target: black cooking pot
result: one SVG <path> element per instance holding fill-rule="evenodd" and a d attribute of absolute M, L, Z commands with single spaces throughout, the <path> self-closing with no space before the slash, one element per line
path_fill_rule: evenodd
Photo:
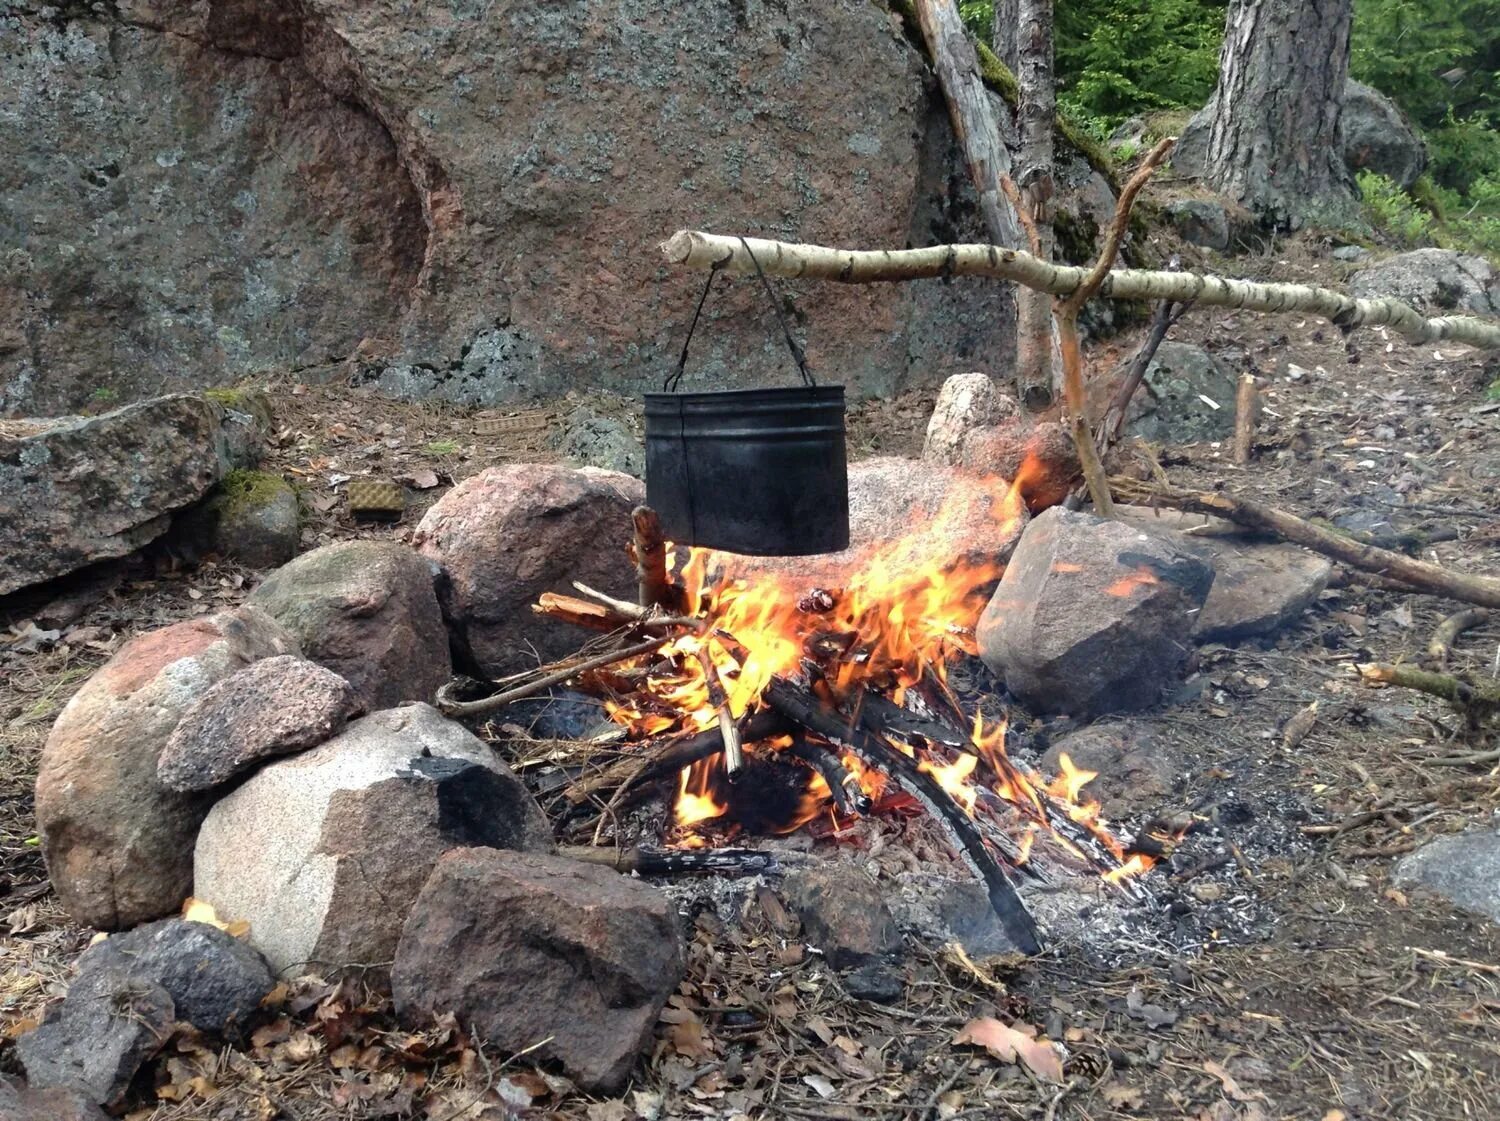
<path fill-rule="evenodd" d="M 651 393 L 645 399 L 647 502 L 660 516 L 664 534 L 671 541 L 752 555 L 804 555 L 840 551 L 849 544 L 849 529 L 843 386 L 812 386 L 698 393 Z"/>
<path fill-rule="evenodd" d="M 665 537 L 677 543 L 761 556 L 796 556 L 840 551 L 849 543 L 848 499 L 843 386 L 817 386 L 787 326 L 778 301 L 748 244 L 741 240 L 769 296 L 804 384 L 787 388 L 688 393 L 672 392 L 682 377 L 693 332 L 718 271 L 715 265 L 699 301 L 676 369 L 662 392 L 645 395 L 646 470 L 647 502 L 659 515 Z"/>

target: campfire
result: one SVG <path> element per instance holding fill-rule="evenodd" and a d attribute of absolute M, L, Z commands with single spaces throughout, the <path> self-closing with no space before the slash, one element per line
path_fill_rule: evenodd
<path fill-rule="evenodd" d="M 957 854 L 981 881 L 1011 941 L 1026 953 L 1041 948 L 1037 929 L 1015 889 L 1021 877 L 1046 882 L 1049 867 L 1092 873 L 1116 890 L 1141 899 L 1145 892 L 1133 881 L 1169 849 L 1171 838 L 1147 834 L 1133 839 L 1110 829 L 1083 791 L 1094 775 L 1061 756 L 1059 774 L 1048 779 L 1011 761 L 1004 714 L 985 716 L 950 684 L 950 665 L 977 650 L 974 629 L 1004 569 L 997 561 L 952 557 L 950 525 L 982 508 L 1002 526 L 1025 519 L 1020 485 L 991 477 L 954 493 L 935 515 L 899 539 L 803 564 L 784 564 L 662 542 L 650 509 L 637 509 L 633 544 L 642 602 L 632 604 L 579 584 L 577 596 L 546 593 L 533 609 L 544 616 L 610 633 L 576 657 L 493 698 L 449 704 L 459 714 L 487 712 L 563 679 L 600 698 L 626 741 L 622 758 L 577 780 L 566 793 L 574 819 L 592 823 L 593 844 L 616 836 L 616 813 L 665 787 L 671 811 L 657 839 L 679 868 L 731 869 L 722 846 L 746 835 L 785 834 L 805 826 L 835 838 L 854 817 L 923 809 L 939 823 Z"/>

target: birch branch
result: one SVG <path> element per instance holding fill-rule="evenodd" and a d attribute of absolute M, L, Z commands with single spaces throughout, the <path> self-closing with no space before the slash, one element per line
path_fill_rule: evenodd
<path fill-rule="evenodd" d="M 1409 305 L 1393 298 L 1357 299 L 1329 289 L 1293 284 L 1265 284 L 1196 273 L 1116 269 L 1103 278 L 1097 296 L 1120 300 L 1164 300 L 1272 313 L 1301 313 L 1322 316 L 1345 330 L 1363 326 L 1387 326 L 1413 344 L 1453 341 L 1485 349 L 1500 349 L 1500 324 L 1469 316 L 1424 317 Z M 862 284 L 952 276 L 981 276 L 1011 281 L 1061 297 L 1070 296 L 1088 276 L 1086 268 L 1046 263 L 1023 251 L 982 244 L 960 244 L 901 250 L 850 250 L 748 237 L 750 247 L 768 275 Z M 737 238 L 682 229 L 660 246 L 668 263 L 703 269 L 718 263 L 732 273 L 754 274 L 754 267 Z"/>

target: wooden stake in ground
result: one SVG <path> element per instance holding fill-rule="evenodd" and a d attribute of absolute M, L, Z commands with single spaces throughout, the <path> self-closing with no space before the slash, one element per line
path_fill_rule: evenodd
<path fill-rule="evenodd" d="M 1239 524 L 1299 544 L 1357 569 L 1402 581 L 1413 589 L 1487 607 L 1500 607 L 1500 578 L 1465 574 L 1413 559 L 1404 554 L 1361 543 L 1308 522 L 1290 513 L 1223 492 L 1186 492 L 1134 479 L 1115 477 L 1109 481 L 1114 493 L 1124 500 L 1144 505 L 1159 505 L 1192 512 L 1217 515 Z"/>
<path fill-rule="evenodd" d="M 643 607 L 675 608 L 675 597 L 666 573 L 666 545 L 657 513 L 649 506 L 638 506 L 632 512 L 634 535 L 631 550 L 637 571 L 639 605 Z"/>
<path fill-rule="evenodd" d="M 1250 462 L 1257 423 L 1259 399 L 1254 376 L 1249 373 L 1242 373 L 1237 386 L 1235 424 L 1232 451 L 1233 462 L 1244 466 Z"/>

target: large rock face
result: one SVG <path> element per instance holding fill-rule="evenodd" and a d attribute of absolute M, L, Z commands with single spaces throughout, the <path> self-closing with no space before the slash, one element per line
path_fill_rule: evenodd
<path fill-rule="evenodd" d="M 367 709 L 374 710 L 410 700 L 430 700 L 451 675 L 449 643 L 435 591 L 436 570 L 432 563 L 399 544 L 370 541 L 346 541 L 318 548 L 275 570 L 246 601 L 262 609 L 296 635 L 307 658 L 346 678 Z"/>
<path fill-rule="evenodd" d="M 131 640 L 83 685 L 60 714 L 43 750 L 36 788 L 36 812 L 48 874 L 65 908 L 77 922 L 107 930 L 120 929 L 175 912 L 191 891 L 193 840 L 208 806 L 202 797 L 171 791 L 157 779 L 158 756 L 185 711 L 213 685 L 258 659 L 295 651 L 295 640 L 266 615 L 252 608 L 241 609 L 176 624 Z"/>
<path fill-rule="evenodd" d="M 126 0 L 115 6 L 9 9 L 0 69 L 8 95 L 0 129 L 0 254 L 11 266 L 0 286 L 0 410 L 50 410 L 86 399 L 102 375 L 128 394 L 278 368 L 349 370 L 390 390 L 492 405 L 577 384 L 636 385 L 669 369 L 702 277 L 664 270 L 654 244 L 679 226 L 750 230 L 830 244 L 925 245 L 954 226 L 947 189 L 952 140 L 919 58 L 886 8 L 861 0 L 786 6 L 719 0 L 672 6 L 641 0 L 506 0 L 497 4 L 332 0 L 270 5 L 244 0 Z M 798 285 L 812 364 L 871 392 L 886 392 L 913 367 L 930 380 L 1007 350 L 1003 329 L 972 313 L 994 299 L 994 286 L 930 281 L 914 286 Z M 781 369 L 753 283 L 711 303 L 696 377 L 750 385 Z M 938 318 L 923 316 L 937 296 L 948 302 Z"/>
<path fill-rule="evenodd" d="M 213 807 L 198 836 L 194 865 L 194 892 L 222 917 L 249 921 L 251 942 L 278 971 L 313 961 L 331 969 L 391 962 L 406 913 L 437 860 L 451 848 L 473 845 L 548 850 L 553 842 L 546 820 L 525 787 L 482 741 L 429 706 L 417 704 L 375 713 L 350 724 L 341 735 L 306 753 L 268 765 Z"/>
<path fill-rule="evenodd" d="M 72 571 L 96 561 L 123 556 L 163 534 L 170 526 L 170 513 L 199 499 L 238 462 L 258 452 L 259 431 L 257 418 L 198 396 L 173 395 L 145 401 L 97 416 L 20 423 L 0 431 L 0 595 Z"/>
<path fill-rule="evenodd" d="M 544 591 L 569 591 L 573 579 L 623 598 L 634 599 L 635 575 L 625 551 L 633 535 L 630 511 L 645 500 L 644 484 L 629 475 L 592 468 L 576 469 L 551 465 L 517 464 L 488 469 L 460 483 L 429 510 L 417 528 L 416 541 L 423 554 L 441 564 L 444 574 L 444 608 L 458 643 L 481 672 L 496 676 L 567 655 L 577 648 L 577 634 L 531 613 L 531 606 Z"/>
<path fill-rule="evenodd" d="M 550 856 L 470 848 L 444 857 L 432 872 L 402 931 L 391 979 L 397 1011 L 408 1021 L 424 1024 L 451 1011 L 475 1037 L 504 1051 L 530 1050 L 535 1059 L 555 1062 L 587 1092 L 617 1091 L 652 1034 L 659 1012 L 683 976 L 683 951 L 675 907 L 661 891 L 603 868 Z"/>

